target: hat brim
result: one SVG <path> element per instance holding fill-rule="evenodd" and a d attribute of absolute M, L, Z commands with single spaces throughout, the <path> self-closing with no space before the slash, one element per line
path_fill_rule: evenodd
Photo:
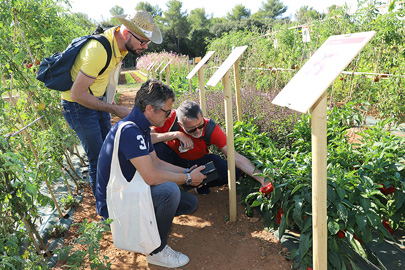
<path fill-rule="evenodd" d="M 133 22 L 126 19 L 127 15 L 121 15 L 117 16 L 112 17 L 116 19 L 119 21 L 119 22 L 132 31 L 144 38 L 147 39 L 151 40 L 153 43 L 157 44 L 161 44 L 162 42 L 162 36 L 159 27 L 154 22 L 154 27 L 152 31 L 152 35 L 151 37 L 147 37 L 141 29 L 134 23 Z"/>

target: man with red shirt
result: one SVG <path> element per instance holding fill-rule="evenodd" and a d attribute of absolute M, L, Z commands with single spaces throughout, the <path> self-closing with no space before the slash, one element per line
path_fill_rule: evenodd
<path fill-rule="evenodd" d="M 197 103 L 190 101 L 184 101 L 177 109 L 172 111 L 162 127 L 154 127 L 151 132 L 151 137 L 157 156 L 161 159 L 169 163 L 179 166 L 189 168 L 194 165 L 203 165 L 213 160 L 219 176 L 218 178 L 195 190 L 199 194 L 207 194 L 210 192 L 209 187 L 222 185 L 228 183 L 227 161 L 223 159 L 218 155 L 209 153 L 208 145 L 216 145 L 226 157 L 227 153 L 226 136 L 219 126 L 215 124 L 213 120 L 203 117 L 202 111 L 200 107 Z M 261 173 L 247 158 L 235 152 L 236 176 L 238 180 L 239 174 L 238 168 L 265 186 L 270 182 L 265 180 L 264 177 L 255 176 L 252 174 Z"/>

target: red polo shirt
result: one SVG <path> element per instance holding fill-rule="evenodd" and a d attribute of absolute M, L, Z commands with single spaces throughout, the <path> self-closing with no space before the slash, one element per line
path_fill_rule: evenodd
<path fill-rule="evenodd" d="M 200 138 L 195 138 L 184 132 L 183 128 L 181 126 L 179 131 L 185 134 L 193 140 L 194 147 L 186 152 L 180 153 L 179 149 L 180 145 L 180 140 L 176 139 L 166 142 L 181 158 L 188 160 L 195 160 L 200 158 L 209 153 L 207 144 L 203 138 L 205 131 L 205 127 L 204 127 L 202 135 Z M 210 143 L 212 145 L 216 145 L 221 150 L 226 144 L 226 136 L 219 126 L 215 124 L 215 127 L 212 133 Z M 152 127 L 158 133 L 164 133 L 172 131 L 173 126 L 176 119 L 176 113 L 174 109 L 166 120 L 162 127 Z M 204 118 L 205 126 L 209 122 L 209 118 Z"/>

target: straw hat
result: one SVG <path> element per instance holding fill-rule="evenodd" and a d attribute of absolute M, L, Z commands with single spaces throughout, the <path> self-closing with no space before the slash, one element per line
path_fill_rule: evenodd
<path fill-rule="evenodd" d="M 142 10 L 135 10 L 133 14 L 128 15 L 126 14 L 113 17 L 121 22 L 125 26 L 130 30 L 134 32 L 144 38 L 148 39 L 157 44 L 162 44 L 162 36 L 159 28 L 156 24 L 151 14 L 146 11 Z"/>

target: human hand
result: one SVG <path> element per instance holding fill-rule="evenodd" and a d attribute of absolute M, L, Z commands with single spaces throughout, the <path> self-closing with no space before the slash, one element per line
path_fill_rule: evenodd
<path fill-rule="evenodd" d="M 191 185 L 194 186 L 199 186 L 207 176 L 201 173 L 202 170 L 205 169 L 205 166 L 202 165 L 194 169 L 193 170 L 190 174 L 192 181 Z M 192 168 L 196 166 L 195 164 Z"/>
<path fill-rule="evenodd" d="M 178 132 L 177 137 L 181 143 L 182 145 L 182 149 L 184 150 L 188 150 L 193 148 L 194 147 L 193 140 L 188 136 L 182 132 Z"/>
<path fill-rule="evenodd" d="M 122 119 L 123 118 L 127 116 L 132 111 L 129 108 L 122 106 L 115 105 L 114 108 L 114 109 L 113 113 L 118 117 Z"/>
<path fill-rule="evenodd" d="M 196 167 L 197 169 L 197 165 L 196 164 L 186 170 L 186 173 L 191 173 Z"/>

